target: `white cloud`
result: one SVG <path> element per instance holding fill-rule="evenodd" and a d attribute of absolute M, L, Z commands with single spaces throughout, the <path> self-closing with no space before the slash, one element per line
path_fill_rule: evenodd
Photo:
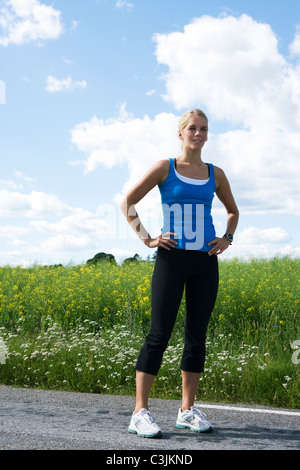
<path fill-rule="evenodd" d="M 36 181 L 34 178 L 30 177 L 25 174 L 24 175 L 21 171 L 15 170 L 14 169 L 14 174 L 16 178 L 21 180 L 27 183 L 32 183 Z"/>
<path fill-rule="evenodd" d="M 0 253 L 1 265 L 13 263 L 13 264 L 17 264 L 20 265 L 21 263 L 17 261 L 22 256 L 22 252 L 18 251 L 19 250 L 10 251 L 2 250 L 4 251 L 0 251 Z"/>
<path fill-rule="evenodd" d="M 16 191 L 10 191 L 6 189 L 2 189 L 0 192 L 0 217 L 15 217 L 38 218 L 50 216 L 60 216 L 67 215 L 72 209 L 71 207 L 61 201 L 54 195 L 50 194 L 46 194 L 42 192 L 34 191 L 28 194 L 24 194 Z"/>
<path fill-rule="evenodd" d="M 6 102 L 6 85 L 4 81 L 0 80 L 0 104 L 4 104 L 5 106 Z"/>
<path fill-rule="evenodd" d="M 113 255 L 118 262 L 122 261 L 126 258 L 132 257 L 132 251 L 120 248 L 115 247 L 111 249 L 111 254 L 113 254 Z"/>
<path fill-rule="evenodd" d="M 291 244 L 290 242 L 293 241 L 293 237 L 286 230 L 279 226 L 264 229 L 260 229 L 256 227 L 247 227 L 237 232 L 232 246 L 222 254 L 222 259 L 231 259 L 232 257 L 244 259 L 257 258 L 271 258 L 275 256 L 284 256 L 299 257 L 300 253 L 300 247 Z"/>
<path fill-rule="evenodd" d="M 0 180 L 0 188 L 4 188 L 8 190 L 16 191 L 20 191 L 24 190 L 24 186 L 28 185 L 28 183 L 31 187 L 32 185 L 36 180 L 19 171 L 15 170 L 14 171 L 15 180 Z"/>
<path fill-rule="evenodd" d="M 153 89 L 151 90 L 150 90 L 147 92 L 146 93 L 147 96 L 151 96 L 157 92 L 155 91 L 157 90 Z"/>
<path fill-rule="evenodd" d="M 23 188 L 23 184 L 19 183 L 14 182 L 16 181 L 10 180 L 0 180 L 0 187 L 2 187 L 7 188 L 11 190 L 22 190 Z"/>
<path fill-rule="evenodd" d="M 100 238 L 106 236 L 108 237 L 110 233 L 110 225 L 109 227 L 110 218 L 102 218 L 86 210 L 80 208 L 72 209 L 72 214 L 62 218 L 55 222 L 48 222 L 47 220 L 33 221 L 29 224 L 39 232 L 47 234 L 57 234 L 66 236 L 70 234 L 78 236 L 89 235 L 94 235 Z"/>
<path fill-rule="evenodd" d="M 12 44 L 20 45 L 34 41 L 58 38 L 63 33 L 63 28 L 60 11 L 56 10 L 51 6 L 46 5 L 37 0 L 5 0 L 5 6 L 0 9 L 0 24 L 5 35 L 0 38 L 0 45 L 5 46 Z"/>
<path fill-rule="evenodd" d="M 177 132 L 178 118 L 170 113 L 160 113 L 152 120 L 146 115 L 142 118 L 136 118 L 126 112 L 125 106 L 122 105 L 119 115 L 114 118 L 106 120 L 99 119 L 95 115 L 90 121 L 79 124 L 71 130 L 71 136 L 72 142 L 78 149 L 86 154 L 86 159 L 83 161 L 86 173 L 94 171 L 101 165 L 110 168 L 119 163 L 127 162 L 129 166 L 131 184 L 137 177 L 141 177 L 145 170 L 159 159 L 168 157 L 178 153 L 180 147 L 177 138 Z"/>
<path fill-rule="evenodd" d="M 283 57 L 277 51 L 277 38 L 269 25 L 258 23 L 245 14 L 239 18 L 229 17 L 214 18 L 206 16 L 196 19 L 184 27 L 184 31 L 167 34 L 157 34 L 153 37 L 156 44 L 156 56 L 159 63 L 168 66 L 169 70 L 164 76 L 167 91 L 165 98 L 170 101 L 179 109 L 189 107 L 201 103 L 210 113 L 218 119 L 230 119 L 234 122 L 247 124 L 252 121 L 253 114 L 253 99 L 261 101 L 263 91 L 268 91 L 268 86 L 278 79 L 285 64 Z M 251 95 L 251 107 L 248 99 Z"/>
<path fill-rule="evenodd" d="M 299 69 L 291 64 L 279 53 L 277 37 L 269 25 L 258 23 L 246 14 L 238 18 L 230 17 L 213 18 L 208 16 L 199 17 L 185 27 L 183 33 L 155 34 L 156 54 L 158 62 L 168 67 L 168 71 L 163 76 L 166 83 L 165 99 L 171 102 L 178 109 L 203 106 L 213 119 L 230 121 L 239 126 L 259 132 L 263 125 L 262 132 L 268 129 L 298 131 L 300 123 L 300 114 Z"/>
<path fill-rule="evenodd" d="M 118 9 L 126 9 L 129 13 L 134 7 L 135 6 L 131 3 L 127 1 L 123 0 L 117 0 L 116 4 L 115 2 L 115 7 Z"/>
<path fill-rule="evenodd" d="M 67 234 L 63 234 L 51 237 L 47 240 L 43 242 L 41 247 L 43 251 L 50 252 L 71 252 L 79 250 L 90 249 L 96 246 L 88 236 L 78 236 Z"/>
<path fill-rule="evenodd" d="M 71 91 L 73 91 L 77 88 L 81 88 L 85 89 L 87 87 L 87 83 L 85 80 L 81 81 L 73 81 L 71 77 L 69 77 L 65 79 L 60 80 L 50 75 L 47 77 L 46 90 L 49 92 Z"/>
<path fill-rule="evenodd" d="M 290 51 L 292 55 L 296 56 L 300 55 L 300 27 L 299 27 L 296 34 L 294 39 L 290 45 Z"/>
<path fill-rule="evenodd" d="M 280 227 L 274 227 L 266 229 L 259 229 L 255 227 L 249 227 L 238 233 L 237 238 L 237 242 L 242 245 L 248 244 L 252 245 L 271 244 L 285 243 L 290 241 L 291 237 L 286 231 Z"/>
<path fill-rule="evenodd" d="M 13 239 L 16 237 L 28 234 L 29 231 L 30 230 L 24 227 L 21 227 L 9 225 L 5 225 L 7 226 L 1 226 L 0 229 L 0 237 L 9 238 L 9 239 Z"/>
<path fill-rule="evenodd" d="M 262 258 L 266 259 L 271 258 L 278 256 L 300 257 L 300 248 L 295 246 L 287 245 L 281 246 L 283 245 L 271 244 L 267 243 L 253 244 L 237 244 L 235 243 L 234 247 L 230 247 L 221 255 L 221 259 L 230 259 L 235 258 L 246 259 L 256 258 L 254 259 Z"/>
<path fill-rule="evenodd" d="M 49 264 L 56 262 L 69 262 L 71 251 L 77 258 L 79 252 L 81 257 L 80 262 L 83 262 L 95 252 L 99 251 L 99 245 L 106 245 L 107 241 L 118 238 L 117 227 L 118 227 L 119 209 L 115 204 L 104 204 L 98 207 L 96 214 L 82 208 L 69 206 L 53 194 L 48 194 L 38 191 L 25 192 L 23 187 L 19 188 L 12 180 L 7 181 L 2 180 L 3 187 L 0 191 L 0 215 L 2 222 L 0 229 L 1 251 L 1 263 L 24 264 L 24 259 L 26 265 L 31 264 L 36 261 Z M 14 171 L 15 179 L 20 179 L 28 184 L 32 183 L 33 179 L 19 171 Z M 112 225 L 116 229 L 112 232 Z M 16 251 L 9 251 L 13 247 Z M 9 224 L 5 221 L 9 219 Z"/>

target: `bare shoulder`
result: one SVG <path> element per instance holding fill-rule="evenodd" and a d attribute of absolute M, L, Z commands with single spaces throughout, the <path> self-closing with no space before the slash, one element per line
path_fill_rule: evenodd
<path fill-rule="evenodd" d="M 226 177 L 224 170 L 219 167 L 215 165 L 214 166 L 214 172 L 216 177 L 221 177 L 219 178 Z"/>
<path fill-rule="evenodd" d="M 166 171 L 166 170 L 169 171 L 169 167 L 170 163 L 169 164 L 169 159 L 162 159 L 158 161 L 157 161 L 155 165 L 153 165 L 160 169 Z"/>
<path fill-rule="evenodd" d="M 218 188 L 224 184 L 228 183 L 228 181 L 224 171 L 219 167 L 214 165 L 214 172 L 215 180 L 217 188 Z"/>
<path fill-rule="evenodd" d="M 169 173 L 169 168 L 170 166 L 169 159 L 164 159 L 157 161 L 150 170 L 149 173 L 155 176 L 158 184 L 161 184 L 167 177 Z"/>

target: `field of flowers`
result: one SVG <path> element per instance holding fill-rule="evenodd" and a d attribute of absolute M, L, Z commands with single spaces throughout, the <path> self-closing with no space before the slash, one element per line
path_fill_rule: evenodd
<path fill-rule="evenodd" d="M 121 265 L 104 261 L 95 265 L 63 266 L 4 267 L 0 268 L 0 348 L 6 348 L 5 360 L 0 361 L 0 384 L 100 393 L 134 394 L 135 384 L 134 364 L 145 335 L 149 327 L 151 314 L 151 280 L 153 261 L 138 261 Z M 218 297 L 208 331 L 206 368 L 200 382 L 197 398 L 201 400 L 265 404 L 300 409 L 300 356 L 294 348 L 300 346 L 299 297 L 300 287 L 299 270 L 300 260 L 285 257 L 268 260 L 253 259 L 249 261 L 233 260 L 220 262 L 220 284 Z M 152 391 L 153 395 L 168 398 L 180 398 L 181 380 L 179 366 L 182 352 L 185 302 L 183 298 L 171 340 L 165 354 L 162 366 Z"/>

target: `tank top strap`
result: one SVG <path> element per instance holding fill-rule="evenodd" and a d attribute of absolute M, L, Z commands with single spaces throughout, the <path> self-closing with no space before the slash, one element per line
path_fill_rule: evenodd
<path fill-rule="evenodd" d="M 210 175 L 209 175 L 211 180 L 215 186 L 214 166 L 212 163 L 211 163 L 209 163 Z"/>

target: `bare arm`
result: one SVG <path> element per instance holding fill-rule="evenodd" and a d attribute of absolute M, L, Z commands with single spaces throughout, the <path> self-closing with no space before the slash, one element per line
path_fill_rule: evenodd
<path fill-rule="evenodd" d="M 226 176 L 224 172 L 219 168 L 215 166 L 215 179 L 217 188 L 216 189 L 216 194 L 225 207 L 227 214 L 227 222 L 226 233 L 234 234 L 238 223 L 239 217 L 239 211 L 238 209 L 231 191 L 230 185 Z M 220 254 L 227 249 L 230 244 L 226 237 L 219 238 L 217 236 L 216 239 L 211 241 L 208 245 L 214 245 L 208 253 L 217 255 Z"/>
<path fill-rule="evenodd" d="M 168 249 L 178 243 L 176 241 L 170 238 L 170 236 L 175 234 L 169 232 L 154 238 L 151 237 L 141 222 L 135 207 L 137 203 L 145 197 L 147 193 L 151 191 L 155 186 L 161 184 L 167 176 L 169 171 L 169 160 L 161 160 L 155 164 L 137 184 L 130 190 L 122 201 L 120 207 L 128 222 L 132 228 L 145 245 L 151 248 L 159 247 L 160 246 L 166 249 Z"/>

